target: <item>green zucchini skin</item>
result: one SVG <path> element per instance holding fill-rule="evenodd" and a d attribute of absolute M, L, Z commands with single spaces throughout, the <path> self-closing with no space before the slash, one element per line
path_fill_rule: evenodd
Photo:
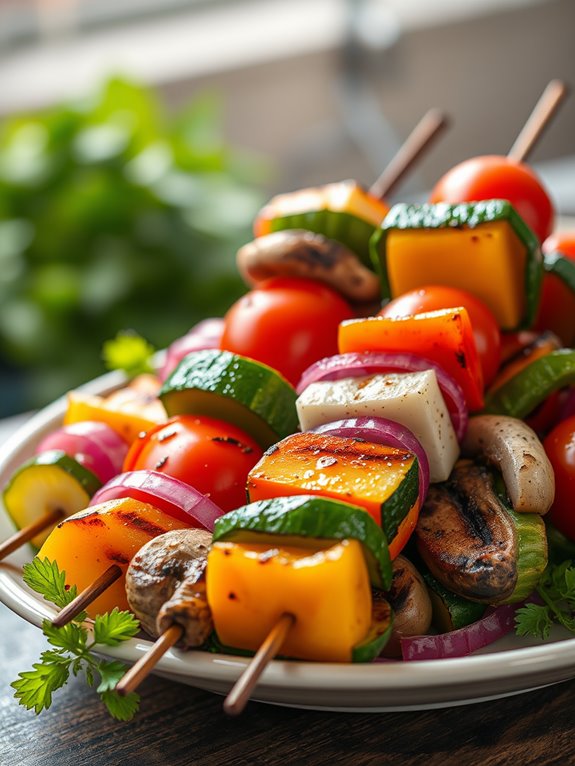
<path fill-rule="evenodd" d="M 516 603 L 525 599 L 534 591 L 539 582 L 548 563 L 548 547 L 546 526 L 543 518 L 539 514 L 531 513 L 518 513 L 514 511 L 507 495 L 503 478 L 499 473 L 493 471 L 494 488 L 502 506 L 511 518 L 515 527 L 517 542 L 517 568 L 518 574 L 516 586 L 510 597 L 498 603 Z"/>
<path fill-rule="evenodd" d="M 509 329 L 529 328 L 535 319 L 539 301 L 543 276 L 543 260 L 537 237 L 508 201 L 497 199 L 451 205 L 444 203 L 407 204 L 401 203 L 393 206 L 379 228 L 373 235 L 370 242 L 370 253 L 373 267 L 380 276 L 382 284 L 382 299 L 387 300 L 392 298 L 386 263 L 387 234 L 393 230 L 412 230 L 454 228 L 474 228 L 481 225 L 501 221 L 507 221 L 526 249 L 527 254 L 524 273 L 524 287 L 526 302 L 525 314 L 518 328 Z"/>
<path fill-rule="evenodd" d="M 419 462 L 415 456 L 411 466 L 404 480 L 392 495 L 381 505 L 381 521 L 387 540 L 390 541 L 394 539 L 401 524 L 410 511 L 417 500 L 419 492 Z"/>
<path fill-rule="evenodd" d="M 372 586 L 384 590 L 390 588 L 392 571 L 387 542 L 383 531 L 364 509 L 342 502 L 318 496 L 296 495 L 257 501 L 232 511 L 217 519 L 214 527 L 213 542 L 225 540 L 239 542 L 248 540 L 255 541 L 275 537 L 290 537 L 290 544 L 308 546 L 310 539 L 332 540 L 355 539 L 362 544 Z"/>
<path fill-rule="evenodd" d="M 348 212 L 321 209 L 297 213 L 271 219 L 268 224 L 271 233 L 288 229 L 301 229 L 324 235 L 326 237 L 341 243 L 347 247 L 358 256 L 363 264 L 373 270 L 370 254 L 370 240 L 377 228 L 370 223 Z"/>
<path fill-rule="evenodd" d="M 159 395 L 169 416 L 180 414 L 208 415 L 215 418 L 226 419 L 249 433 L 265 448 L 299 429 L 295 403 L 298 396 L 291 385 L 277 372 L 266 365 L 230 352 L 211 349 L 189 353 L 180 363 L 164 383 Z M 225 406 L 225 418 L 220 412 Z"/>
<path fill-rule="evenodd" d="M 433 577 L 429 571 L 424 571 L 422 575 L 429 592 L 432 603 L 433 611 L 432 623 L 439 632 L 449 632 L 466 626 L 480 619 L 487 608 L 486 604 L 471 601 L 460 596 L 449 590 Z"/>
<path fill-rule="evenodd" d="M 552 351 L 548 354 L 533 361 L 514 376 L 493 391 L 486 394 L 484 412 L 492 414 L 503 414 L 522 419 L 530 413 L 552 393 L 560 388 L 575 383 L 575 350 L 565 348 Z"/>
<path fill-rule="evenodd" d="M 543 255 L 543 265 L 545 273 L 549 273 L 556 276 L 575 294 L 575 262 L 558 252 L 548 253 Z"/>

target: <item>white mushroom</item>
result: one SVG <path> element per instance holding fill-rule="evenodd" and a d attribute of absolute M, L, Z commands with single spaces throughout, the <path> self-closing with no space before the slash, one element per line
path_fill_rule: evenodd
<path fill-rule="evenodd" d="M 462 453 L 468 457 L 481 456 L 487 461 L 498 466 L 501 471 L 514 511 L 532 513 L 545 514 L 552 505 L 555 492 L 555 479 L 553 470 L 542 445 L 534 431 L 521 420 L 503 415 L 480 415 L 470 419 L 468 430 L 462 444 Z"/>

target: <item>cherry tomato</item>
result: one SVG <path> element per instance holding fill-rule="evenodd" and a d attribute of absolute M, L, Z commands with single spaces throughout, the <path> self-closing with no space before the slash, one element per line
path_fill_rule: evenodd
<path fill-rule="evenodd" d="M 132 444 L 124 462 L 123 471 L 131 471 L 141 469 L 155 470 L 179 479 L 205 494 L 225 512 L 245 504 L 247 475 L 262 455 L 262 449 L 252 438 L 235 426 L 207 416 L 182 415 L 176 416 L 144 433 Z"/>
<path fill-rule="evenodd" d="M 559 336 L 565 346 L 570 347 L 575 344 L 575 294 L 564 283 L 560 278 L 553 274 L 544 274 L 542 291 L 538 314 L 534 325 L 536 329 L 541 330 L 549 329 Z M 575 231 L 551 235 L 543 244 L 543 252 L 548 253 L 558 252 L 575 263 Z"/>
<path fill-rule="evenodd" d="M 462 306 L 467 309 L 472 324 L 474 337 L 482 368 L 485 385 L 489 385 L 496 375 L 500 361 L 501 346 L 500 333 L 497 322 L 492 313 L 484 303 L 472 294 L 464 290 L 445 286 L 427 286 L 409 291 L 394 299 L 379 312 L 380 316 L 393 317 L 400 317 L 442 309 Z"/>
<path fill-rule="evenodd" d="M 575 492 L 575 415 L 563 421 L 553 429 L 545 439 L 543 443 L 545 450 L 554 469 L 556 485 L 555 499 L 548 516 L 552 524 L 561 532 L 571 540 L 575 542 L 575 506 L 574 502 Z"/>
<path fill-rule="evenodd" d="M 221 348 L 253 359 L 273 367 L 295 386 L 299 382 L 302 372 L 318 359 L 338 353 L 337 336 L 339 323 L 354 316 L 351 307 L 337 292 L 323 284 L 312 280 L 292 278 L 272 278 L 261 283 L 237 301 L 225 315 Z"/>
<path fill-rule="evenodd" d="M 541 242 L 549 236 L 553 228 L 554 212 L 550 199 L 541 182 L 536 175 L 527 165 L 516 162 L 506 157 L 493 155 L 472 158 L 457 165 L 447 172 L 434 187 L 430 197 L 432 203 L 443 202 L 454 203 L 475 201 L 498 198 L 508 200 L 536 234 Z"/>

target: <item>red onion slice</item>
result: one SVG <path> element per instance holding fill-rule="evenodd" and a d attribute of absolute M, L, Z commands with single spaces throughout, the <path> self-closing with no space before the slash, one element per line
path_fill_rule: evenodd
<path fill-rule="evenodd" d="M 111 500 L 129 497 L 148 503 L 191 526 L 213 531 L 215 520 L 224 513 L 214 502 L 194 488 L 178 479 L 159 472 L 146 470 L 138 470 L 119 474 L 97 491 L 91 499 L 90 506 Z"/>
<path fill-rule="evenodd" d="M 514 629 L 515 614 L 518 607 L 524 604 L 515 604 L 503 605 L 488 611 L 484 617 L 477 621 L 457 630 L 437 635 L 418 636 L 400 639 L 402 656 L 405 661 L 426 660 L 432 660 L 446 658 L 464 657 L 476 650 L 489 645 L 510 632 Z"/>
<path fill-rule="evenodd" d="M 188 353 L 205 349 L 219 348 L 221 338 L 223 331 L 224 320 L 221 318 L 210 318 L 200 322 L 190 329 L 190 331 L 180 338 L 176 340 L 168 347 L 165 360 L 159 374 L 162 381 L 166 379 Z"/>
<path fill-rule="evenodd" d="M 431 369 L 435 371 L 440 389 L 448 409 L 457 438 L 461 442 L 467 427 L 468 413 L 463 392 L 459 384 L 436 362 L 411 353 L 351 352 L 321 359 L 305 370 L 296 389 L 299 396 L 313 382 L 341 379 L 390 372 L 419 372 Z"/>
<path fill-rule="evenodd" d="M 419 466 L 419 500 L 421 509 L 429 487 L 430 471 L 428 459 L 425 451 L 418 440 L 410 430 L 394 421 L 378 417 L 358 417 L 331 422 L 312 429 L 314 433 L 330 435 L 363 440 L 405 450 L 412 453 L 417 457 Z"/>
<path fill-rule="evenodd" d="M 103 484 L 120 472 L 129 447 L 116 431 L 103 422 L 85 421 L 67 425 L 48 435 L 38 445 L 36 453 L 57 449 L 63 451 L 96 475 Z"/>

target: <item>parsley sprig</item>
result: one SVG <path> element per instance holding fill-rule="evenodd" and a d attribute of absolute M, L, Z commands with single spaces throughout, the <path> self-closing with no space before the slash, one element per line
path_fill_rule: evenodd
<path fill-rule="evenodd" d="M 139 709 L 139 694 L 133 693 L 121 698 L 115 691 L 115 686 L 127 669 L 120 661 L 102 659 L 92 652 L 97 645 L 115 646 L 132 637 L 139 631 L 139 623 L 131 613 L 114 608 L 111 612 L 96 616 L 91 632 L 83 623 L 86 614 L 80 614 L 71 622 L 60 628 L 54 627 L 49 619 L 42 622 L 42 630 L 52 648 L 42 652 L 39 662 L 35 663 L 32 670 L 19 673 L 18 679 L 11 684 L 19 703 L 28 709 L 33 709 L 38 714 L 51 706 L 53 693 L 67 683 L 71 674 L 76 677 L 83 672 L 89 686 L 94 687 L 111 715 L 118 720 L 129 721 Z M 66 606 L 76 595 L 76 586 L 68 588 L 65 583 L 65 573 L 59 571 L 57 564 L 47 559 L 35 559 L 24 566 L 23 577 L 26 584 L 49 601 L 60 607 Z"/>
<path fill-rule="evenodd" d="M 550 633 L 551 628 L 556 622 L 575 634 L 575 568 L 571 559 L 558 564 L 550 565 L 546 570 L 538 586 L 536 591 L 543 603 L 530 603 L 517 610 L 515 619 L 517 636 L 533 636 L 543 639 L 547 639 Z"/>
<path fill-rule="evenodd" d="M 121 370 L 130 378 L 134 378 L 141 374 L 154 372 L 153 357 L 155 349 L 149 342 L 135 332 L 126 330 L 118 333 L 115 338 L 105 341 L 103 345 L 102 355 L 107 368 L 111 370 Z"/>

